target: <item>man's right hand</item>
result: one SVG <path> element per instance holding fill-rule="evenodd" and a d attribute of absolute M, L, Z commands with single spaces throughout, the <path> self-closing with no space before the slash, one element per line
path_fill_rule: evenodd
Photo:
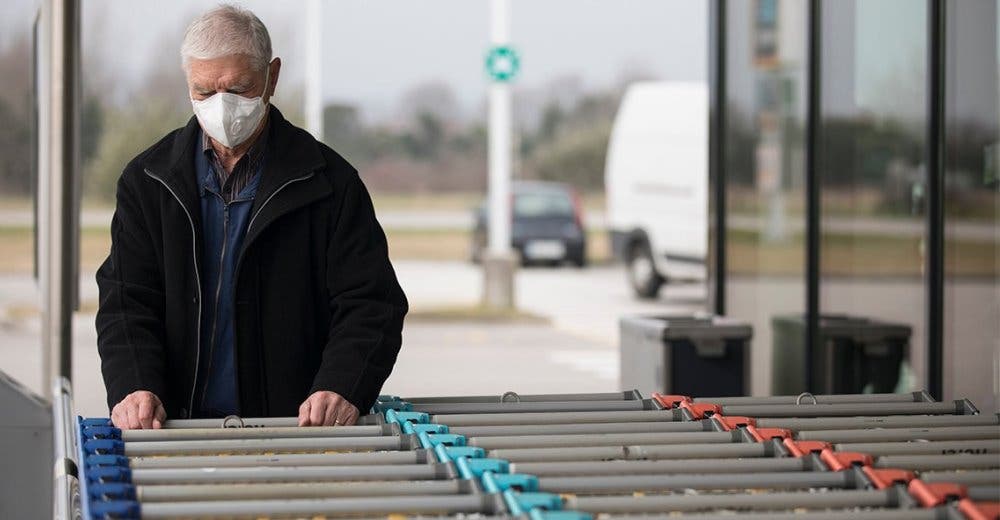
<path fill-rule="evenodd" d="M 129 394 L 113 407 L 111 417 L 113 424 L 120 429 L 160 429 L 166 419 L 166 412 L 159 398 L 151 392 L 143 390 L 139 390 Z"/>

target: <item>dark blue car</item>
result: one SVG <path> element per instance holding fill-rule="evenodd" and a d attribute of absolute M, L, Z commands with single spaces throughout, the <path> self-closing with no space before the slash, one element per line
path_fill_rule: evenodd
<path fill-rule="evenodd" d="M 583 225 L 583 216 L 579 197 L 571 187 L 561 183 L 529 181 L 515 181 L 512 187 L 513 194 L 512 201 L 513 216 L 512 229 L 512 246 L 519 254 L 523 265 L 542 264 L 556 265 L 567 262 L 582 268 L 586 263 L 586 234 Z M 487 203 L 483 201 L 475 211 L 475 225 L 472 238 L 472 259 L 475 263 L 480 261 L 488 243 L 488 228 Z"/>

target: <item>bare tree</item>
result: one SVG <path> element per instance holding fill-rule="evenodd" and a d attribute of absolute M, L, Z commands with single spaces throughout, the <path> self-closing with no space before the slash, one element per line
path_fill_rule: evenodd
<path fill-rule="evenodd" d="M 453 89 L 443 82 L 436 81 L 417 85 L 404 92 L 400 98 L 398 112 L 400 119 L 407 124 L 419 124 L 420 117 L 425 114 L 430 114 L 439 120 L 444 121 L 446 125 L 456 123 L 461 117 L 461 110 Z"/>

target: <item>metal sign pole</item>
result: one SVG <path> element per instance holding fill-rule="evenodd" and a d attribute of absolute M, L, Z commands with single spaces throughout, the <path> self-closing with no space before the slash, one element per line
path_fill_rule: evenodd
<path fill-rule="evenodd" d="M 505 46 L 509 40 L 509 0 L 491 0 L 491 40 L 494 47 L 487 59 L 487 68 L 492 78 L 489 95 L 489 122 L 488 159 L 489 175 L 488 198 L 488 247 L 483 259 L 483 304 L 495 308 L 511 308 L 514 304 L 514 273 L 516 259 L 511 249 L 511 125 L 511 92 L 507 82 L 516 72 L 516 57 L 511 55 Z"/>
<path fill-rule="evenodd" d="M 322 4 L 321 0 L 309 0 L 306 9 L 306 50 L 305 113 L 307 130 L 319 141 L 324 141 L 324 130 L 322 92 Z"/>
<path fill-rule="evenodd" d="M 78 231 L 76 192 L 77 181 L 75 177 L 79 137 L 78 128 L 79 6 L 76 1 L 50 1 L 47 11 L 48 20 L 49 84 L 45 104 L 48 108 L 47 134 L 40 137 L 48 157 L 44 163 L 49 167 L 39 173 L 47 179 L 41 197 L 43 203 L 39 221 L 43 228 L 42 237 L 45 257 L 41 274 L 42 302 L 43 378 L 42 390 L 50 398 L 53 382 L 60 376 L 71 379 L 72 314 L 76 304 L 76 270 L 77 266 L 76 243 Z"/>

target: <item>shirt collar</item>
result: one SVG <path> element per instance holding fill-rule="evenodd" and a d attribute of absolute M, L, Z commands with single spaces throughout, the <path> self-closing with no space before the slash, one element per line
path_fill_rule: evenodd
<path fill-rule="evenodd" d="M 268 117 L 265 121 L 263 129 L 260 134 L 245 155 L 247 157 L 254 161 L 261 155 L 266 147 L 266 142 L 269 134 L 270 118 Z M 210 157 L 215 157 L 215 151 L 211 144 L 211 140 L 207 133 L 201 130 L 202 142 L 202 152 L 207 154 L 211 152 Z"/>

